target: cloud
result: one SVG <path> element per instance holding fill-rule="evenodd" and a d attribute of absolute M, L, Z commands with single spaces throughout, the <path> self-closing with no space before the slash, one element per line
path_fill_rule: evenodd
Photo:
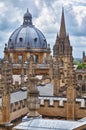
<path fill-rule="evenodd" d="M 78 58 L 82 58 L 82 52 L 85 51 L 86 51 L 86 37 L 84 36 L 77 37 L 75 36 L 70 36 L 71 46 L 72 44 L 73 49 L 73 53 L 74 57 Z"/>
<path fill-rule="evenodd" d="M 33 24 L 39 29 L 43 32 L 48 42 L 49 43 L 51 44 L 51 48 L 53 48 L 54 43 L 55 43 L 57 32 L 59 32 L 61 16 L 62 6 L 64 6 L 66 29 L 69 34 L 70 38 L 70 41 L 74 49 L 73 53 L 74 57 L 78 57 L 77 56 L 81 57 L 81 52 L 86 49 L 85 44 L 86 46 L 86 39 L 85 41 L 86 34 L 86 30 L 85 32 L 86 26 L 86 1 L 84 0 L 34 0 L 11 0 L 0 0 L 0 53 L 1 51 L 0 57 L 3 57 L 4 43 L 6 43 L 8 40 L 11 33 L 23 23 L 23 16 L 26 11 L 26 10 L 28 7 L 31 13 L 32 13 L 33 19 Z"/>

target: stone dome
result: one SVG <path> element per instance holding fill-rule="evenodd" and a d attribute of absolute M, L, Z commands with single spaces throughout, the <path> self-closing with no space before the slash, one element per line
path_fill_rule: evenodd
<path fill-rule="evenodd" d="M 20 27 L 13 32 L 9 39 L 8 43 L 8 47 L 9 49 L 13 48 L 11 49 L 15 48 L 14 49 L 22 48 L 26 49 L 24 48 L 35 49 L 46 49 L 47 47 L 47 42 L 42 32 L 38 29 L 32 24 L 32 16 L 29 12 L 28 9 L 24 16 L 23 19 L 24 17 L 23 23 Z"/>

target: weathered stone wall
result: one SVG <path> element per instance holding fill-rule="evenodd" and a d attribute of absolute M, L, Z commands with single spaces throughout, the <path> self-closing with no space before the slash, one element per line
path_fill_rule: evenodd
<path fill-rule="evenodd" d="M 55 98 L 49 99 L 46 97 L 47 98 L 43 100 L 43 98 L 39 98 L 41 99 L 40 102 L 40 106 L 39 113 L 44 116 L 57 117 L 65 118 L 66 120 L 67 116 L 67 105 L 66 98 L 62 99 L 58 99 L 56 100 Z M 78 119 L 83 118 L 86 114 L 86 101 L 83 99 L 84 100 L 76 99 L 76 102 L 74 108 L 75 108 L 74 113 L 74 117 L 75 115 L 74 119 Z"/>
<path fill-rule="evenodd" d="M 0 107 L 0 122 L 2 122 L 3 117 L 2 110 Z"/>
<path fill-rule="evenodd" d="M 18 118 L 23 116 L 24 115 L 28 112 L 28 108 L 27 107 L 23 107 L 25 108 L 21 108 L 20 110 L 15 111 L 11 113 L 10 114 L 10 120 L 14 120 Z"/>

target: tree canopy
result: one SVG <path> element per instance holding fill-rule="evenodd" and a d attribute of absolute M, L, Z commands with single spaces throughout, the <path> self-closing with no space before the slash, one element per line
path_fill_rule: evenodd
<path fill-rule="evenodd" d="M 78 64 L 77 70 L 78 69 L 86 69 L 86 63 L 82 63 Z"/>

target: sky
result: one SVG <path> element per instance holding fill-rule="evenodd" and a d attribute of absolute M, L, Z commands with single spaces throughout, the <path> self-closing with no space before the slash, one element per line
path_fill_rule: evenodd
<path fill-rule="evenodd" d="M 42 31 L 46 38 L 48 44 L 49 43 L 51 48 L 51 52 L 53 50 L 53 46 L 55 43 L 57 33 L 59 33 L 61 17 L 62 9 L 62 7 L 64 7 L 65 21 L 66 27 L 66 31 L 68 35 L 69 33 L 70 43 L 73 48 L 73 57 L 76 58 L 82 58 L 82 52 L 85 51 L 86 53 L 86 0 L 0 0 L 0 58 L 3 58 L 4 54 L 3 52 L 4 52 L 5 43 L 8 43 L 8 40 L 10 36 L 18 27 L 22 25 L 23 21 L 23 17 L 26 12 L 27 8 L 28 8 L 33 18 L 33 23 L 38 29 Z"/>

